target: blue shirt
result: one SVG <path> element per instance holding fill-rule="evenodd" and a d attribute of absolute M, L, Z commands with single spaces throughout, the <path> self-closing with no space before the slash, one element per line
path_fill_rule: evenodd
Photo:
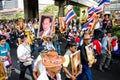
<path fill-rule="evenodd" d="M 8 52 L 10 51 L 10 48 L 8 43 L 7 42 L 4 46 L 0 46 L 0 56 L 8 56 Z"/>
<path fill-rule="evenodd" d="M 103 37 L 101 44 L 102 42 L 102 49 L 101 53 L 103 54 L 107 53 L 108 47 L 108 37 L 106 36 L 107 37 Z"/>

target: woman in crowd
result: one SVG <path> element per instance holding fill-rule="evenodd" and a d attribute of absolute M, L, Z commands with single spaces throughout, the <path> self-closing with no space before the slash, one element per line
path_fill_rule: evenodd
<path fill-rule="evenodd" d="M 6 41 L 6 36 L 1 35 L 0 38 L 0 57 L 2 60 L 4 64 L 4 68 L 7 76 L 6 79 L 8 79 L 8 75 L 10 74 L 7 74 L 7 68 L 12 65 L 10 64 L 12 63 L 6 64 L 6 63 L 9 59 L 11 62 L 10 49 L 9 45 Z"/>
<path fill-rule="evenodd" d="M 31 51 L 29 43 L 26 35 L 22 35 L 24 36 L 21 36 L 22 44 L 19 45 L 17 49 L 17 56 L 20 62 L 20 74 L 19 78 L 20 80 L 24 80 L 25 76 L 25 72 L 27 68 L 28 68 L 30 72 L 33 79 L 34 80 L 32 73 L 32 63 L 33 59 L 31 57 Z"/>

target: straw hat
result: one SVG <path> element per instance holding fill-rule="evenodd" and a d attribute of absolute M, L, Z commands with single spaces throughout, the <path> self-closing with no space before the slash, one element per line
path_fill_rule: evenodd
<path fill-rule="evenodd" d="M 54 51 L 50 51 L 52 52 L 48 52 L 48 54 L 46 54 L 42 61 L 42 64 L 46 67 L 54 67 L 60 65 L 64 63 L 65 59 L 63 56 L 58 55 L 58 53 Z"/>
<path fill-rule="evenodd" d="M 84 39 L 91 39 L 90 35 L 88 34 L 84 34 L 83 40 Z"/>

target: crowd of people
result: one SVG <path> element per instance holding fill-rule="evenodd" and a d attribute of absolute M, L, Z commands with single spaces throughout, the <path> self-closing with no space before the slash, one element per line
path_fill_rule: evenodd
<path fill-rule="evenodd" d="M 20 73 L 19 80 L 24 80 L 25 76 L 26 69 L 29 69 L 31 76 L 33 80 L 62 80 L 61 75 L 61 69 L 66 75 L 65 80 L 84 80 L 84 79 L 86 75 L 87 80 L 93 80 L 92 77 L 91 69 L 92 65 L 88 59 L 86 49 L 85 47 L 90 44 L 91 44 L 94 51 L 95 58 L 94 63 L 98 60 L 100 61 L 98 68 L 101 72 L 104 72 L 104 69 L 110 70 L 110 63 L 112 59 L 112 53 L 118 54 L 119 54 L 119 48 L 117 52 L 118 53 L 115 53 L 113 49 L 116 43 L 115 42 L 119 43 L 118 42 L 118 38 L 116 36 L 112 35 L 112 23 L 109 14 L 105 14 L 104 17 L 98 16 L 99 15 L 98 13 L 97 18 L 94 19 L 93 29 L 85 30 L 83 31 L 81 28 L 82 25 L 74 23 L 73 27 L 70 23 L 68 30 L 64 33 L 61 33 L 59 29 L 59 24 L 57 25 L 55 29 L 55 33 L 52 33 L 51 36 L 47 36 L 37 37 L 37 35 L 39 24 L 37 19 L 33 19 L 29 20 L 26 23 L 24 20 L 20 19 L 13 21 L 0 21 L 0 56 L 2 59 L 3 63 L 9 59 L 12 60 L 10 54 L 10 47 L 13 47 L 17 49 L 17 57 L 19 61 L 20 69 Z M 71 58 L 70 56 L 76 52 L 76 51 L 80 50 L 81 70 L 80 68 L 81 72 L 78 76 L 73 75 L 72 70 L 71 62 Z M 63 42 L 65 47 L 66 48 L 62 48 L 61 45 L 63 45 Z M 64 52 L 60 50 L 64 49 L 65 53 L 61 53 Z M 6 70 L 6 66 L 4 66 L 5 70 Z M 100 27 L 96 29 L 95 28 L 95 27 Z M 8 75 L 6 71 L 6 76 Z M 100 59 L 97 58 L 100 57 Z M 118 43 L 117 46 L 118 48 Z"/>

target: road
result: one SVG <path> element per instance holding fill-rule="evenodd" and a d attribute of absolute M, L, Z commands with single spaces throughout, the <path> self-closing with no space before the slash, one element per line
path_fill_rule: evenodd
<path fill-rule="evenodd" d="M 111 66 L 111 70 L 109 71 L 106 70 L 105 72 L 101 72 L 98 70 L 98 66 L 97 63 L 93 65 L 92 69 L 93 79 L 94 80 L 120 80 L 120 61 L 116 62 L 118 63 L 112 63 Z M 12 72 L 11 78 L 8 80 L 20 80 L 18 79 L 19 77 L 19 72 L 20 74 L 19 68 L 19 64 L 17 59 L 16 48 L 11 48 L 11 55 L 13 63 L 14 68 L 15 66 L 16 71 L 14 72 Z M 29 74 L 29 71 L 27 71 L 26 74 L 26 80 L 30 80 L 31 78 Z M 64 80 L 64 76 L 62 73 L 62 80 Z M 62 49 L 65 49 L 64 46 L 65 45 L 62 45 Z M 64 52 L 64 50 L 61 51 Z"/>

